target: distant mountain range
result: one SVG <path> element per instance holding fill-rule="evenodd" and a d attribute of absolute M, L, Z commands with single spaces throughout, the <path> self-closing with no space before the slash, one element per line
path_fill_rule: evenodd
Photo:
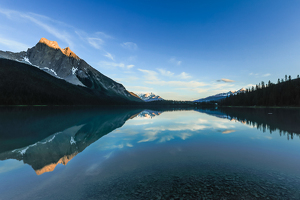
<path fill-rule="evenodd" d="M 142 102 L 142 100 L 132 93 L 128 92 L 123 85 L 114 81 L 108 77 L 102 74 L 77 56 L 69 47 L 62 49 L 58 46 L 57 42 L 42 38 L 35 46 L 25 51 L 17 53 L 0 51 L 0 76 L 5 78 L 0 80 L 0 89 L 3 92 L 0 99 L 0 104 L 89 104 L 97 104 L 117 102 Z M 73 95 L 68 96 L 71 90 Z M 23 90 L 19 90 L 22 86 Z M 45 74 L 46 71 L 49 75 Z M 50 74 L 53 78 L 49 77 Z"/>
<path fill-rule="evenodd" d="M 204 98 L 199 99 L 194 101 L 195 102 L 205 102 L 214 101 L 218 101 L 227 97 L 228 96 L 235 95 L 239 93 L 245 92 L 247 90 L 244 88 L 239 89 L 241 90 L 235 91 L 230 91 L 226 93 L 221 93 L 211 96 Z"/>
<path fill-rule="evenodd" d="M 152 92 L 150 93 L 141 93 L 137 94 L 141 99 L 147 102 L 154 101 L 165 100 L 159 96 L 152 93 Z"/>

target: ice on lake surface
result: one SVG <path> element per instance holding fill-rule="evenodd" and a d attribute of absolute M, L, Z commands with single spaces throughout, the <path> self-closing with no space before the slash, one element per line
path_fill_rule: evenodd
<path fill-rule="evenodd" d="M 136 108 L 103 108 L 67 107 L 17 108 L 1 108 L 0 118 L 0 199 L 300 199 L 300 109 L 224 108 L 197 109 L 159 108 L 144 109 Z"/>

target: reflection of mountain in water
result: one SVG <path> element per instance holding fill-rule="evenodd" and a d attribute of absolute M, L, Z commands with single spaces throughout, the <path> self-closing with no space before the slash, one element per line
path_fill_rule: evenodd
<path fill-rule="evenodd" d="M 23 162 L 31 165 L 38 175 L 39 175 L 45 172 L 53 171 L 57 164 L 62 164 L 66 165 L 72 158 L 103 136 L 124 125 L 125 122 L 133 116 L 137 115 L 142 110 L 113 109 L 96 110 L 93 111 L 89 110 L 88 111 L 80 110 L 76 112 L 72 111 L 68 114 L 67 110 L 64 116 L 65 120 L 69 120 L 69 127 L 63 130 L 58 131 L 44 139 L 36 142 L 27 146 L 10 151 L 5 152 L 0 154 L 0 160 L 12 159 L 23 160 Z M 57 119 L 53 119 L 54 116 L 48 116 L 47 121 L 49 128 L 59 125 Z M 23 126 L 24 133 L 29 132 L 34 129 L 33 127 L 29 126 L 30 127 Z M 41 131 L 40 135 L 44 135 L 49 130 L 45 129 L 38 129 Z M 17 135 L 14 140 L 20 140 L 19 135 Z M 77 115 L 73 115 L 76 114 L 82 114 L 81 118 Z M 10 138 L 9 142 L 13 142 L 13 138 Z M 33 123 L 35 118 L 31 118 Z M 71 126 L 71 122 L 73 122 L 73 126 Z M 24 144 L 28 144 L 26 140 Z"/>
<path fill-rule="evenodd" d="M 137 118 L 149 118 L 149 119 L 159 115 L 163 112 L 162 111 L 158 111 L 150 110 L 147 109 L 143 111 L 137 115 Z"/>
<path fill-rule="evenodd" d="M 255 127 L 260 130 L 264 131 L 265 133 L 268 129 L 271 133 L 279 129 L 280 136 L 287 134 L 287 139 L 293 139 L 294 135 L 300 136 L 300 109 L 292 109 L 260 108 L 223 108 L 219 109 L 202 109 L 197 111 L 218 117 L 225 118 L 234 121 L 238 121 L 244 124 Z"/>

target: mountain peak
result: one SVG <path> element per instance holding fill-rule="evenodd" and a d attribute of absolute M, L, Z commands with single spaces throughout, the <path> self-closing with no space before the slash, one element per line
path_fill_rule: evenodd
<path fill-rule="evenodd" d="M 63 49 L 61 49 L 56 41 L 51 41 L 45 38 L 41 38 L 39 42 L 40 43 L 46 44 L 48 47 L 61 50 L 62 53 L 69 57 L 72 57 L 76 59 L 81 59 L 68 47 L 67 47 Z"/>
<path fill-rule="evenodd" d="M 72 57 L 77 59 L 81 59 L 72 51 L 71 50 L 69 47 L 64 48 L 66 49 L 61 49 L 64 55 L 65 54 L 67 56 Z"/>
<path fill-rule="evenodd" d="M 51 41 L 45 38 L 41 38 L 39 42 L 40 43 L 46 44 L 48 46 L 52 48 L 59 49 L 61 49 L 56 41 Z"/>

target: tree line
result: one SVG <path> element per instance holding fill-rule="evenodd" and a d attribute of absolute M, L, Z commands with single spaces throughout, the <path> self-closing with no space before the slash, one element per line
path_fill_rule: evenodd
<path fill-rule="evenodd" d="M 269 80 L 267 84 L 263 81 L 255 86 L 250 87 L 244 92 L 229 96 L 226 98 L 220 101 L 220 105 L 227 106 L 300 106 L 300 78 L 298 74 L 296 79 L 292 79 L 290 75 L 288 77 L 286 74 L 284 79 L 278 79 L 277 83 L 273 83 Z"/>

